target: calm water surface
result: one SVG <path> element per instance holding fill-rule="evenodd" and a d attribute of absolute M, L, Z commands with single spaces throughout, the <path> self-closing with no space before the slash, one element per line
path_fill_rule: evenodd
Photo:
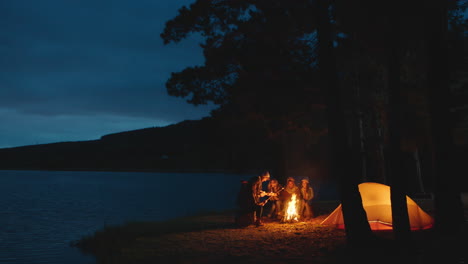
<path fill-rule="evenodd" d="M 80 172 L 20 171 L 0 171 L 0 263 L 23 264 L 48 263 L 53 264 L 63 263 L 80 264 L 96 263 L 92 256 L 83 255 L 78 249 L 69 246 L 70 242 L 91 234 L 107 225 L 119 225 L 129 221 L 148 221 L 163 220 L 191 214 L 203 210 L 220 210 L 233 208 L 240 180 L 247 179 L 253 175 L 236 175 L 216 173 L 170 173 Z"/>

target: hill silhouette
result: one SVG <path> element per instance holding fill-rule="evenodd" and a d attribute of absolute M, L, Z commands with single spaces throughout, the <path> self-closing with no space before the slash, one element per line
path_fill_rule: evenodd
<path fill-rule="evenodd" d="M 227 120 L 220 118 L 208 117 L 200 120 L 187 120 L 169 126 L 147 128 L 104 135 L 98 140 L 53 143 L 0 149 L 0 170 L 50 170 L 93 171 L 159 171 L 182 172 L 224 172 L 241 173 L 258 172 L 265 169 L 271 169 L 277 177 L 308 175 L 316 179 L 326 178 L 328 173 L 326 161 L 328 157 L 326 136 L 314 143 L 309 142 L 308 136 L 293 133 L 279 141 L 271 138 L 268 131 L 261 122 L 253 120 Z M 459 145 L 455 151 L 453 172 L 461 177 L 467 173 L 465 162 L 468 156 L 468 147 Z M 419 190 L 415 166 L 412 153 L 403 153 L 410 189 L 415 192 Z M 422 156 L 421 172 L 427 189 L 431 189 L 432 162 L 430 155 Z M 465 191 L 468 185 L 464 184 L 460 187 Z"/>
<path fill-rule="evenodd" d="M 205 118 L 200 120 L 188 120 L 175 124 L 163 127 L 154 127 L 105 135 L 97 140 L 52 143 L 0 149 L 0 169 L 51 170 L 91 170 L 124 171 L 224 171 L 240 172 L 260 169 L 271 162 L 265 153 L 271 153 L 272 143 L 267 138 L 265 132 L 251 126 L 247 129 L 228 127 L 221 121 L 210 118 Z"/>

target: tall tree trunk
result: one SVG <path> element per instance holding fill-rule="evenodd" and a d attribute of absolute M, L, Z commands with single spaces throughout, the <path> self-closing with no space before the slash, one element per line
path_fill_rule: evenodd
<path fill-rule="evenodd" d="M 424 185 L 424 182 L 422 177 L 421 164 L 420 156 L 418 147 L 413 153 L 414 160 L 415 162 L 417 178 L 418 178 L 418 192 L 422 194 L 424 194 L 426 193 Z"/>
<path fill-rule="evenodd" d="M 448 45 L 447 41 L 448 11 L 447 0 L 435 0 L 429 2 L 426 11 L 426 25 L 428 66 L 427 77 L 429 92 L 431 120 L 433 140 L 434 160 L 434 191 L 435 225 L 436 229 L 440 231 L 459 231 L 464 222 L 463 206 L 461 200 L 459 179 L 453 170 L 454 164 L 452 164 L 454 152 L 452 133 L 453 124 L 450 117 L 449 103 L 450 95 L 448 77 Z"/>
<path fill-rule="evenodd" d="M 388 184 L 386 166 L 387 160 L 386 162 L 385 149 L 385 135 L 384 129 L 385 131 L 385 126 L 382 119 L 382 113 L 379 112 L 384 110 L 382 109 L 378 109 L 381 110 L 377 113 L 381 113 L 373 116 L 375 124 L 376 134 L 377 139 L 375 148 L 377 154 L 375 159 L 377 164 L 376 167 L 377 170 L 376 173 L 377 174 L 373 180 L 384 184 Z"/>
<path fill-rule="evenodd" d="M 274 161 L 272 165 L 271 163 L 271 169 L 270 173 L 272 178 L 276 178 L 281 184 L 285 184 L 286 182 L 287 177 L 286 164 L 286 149 L 284 144 L 283 136 L 279 136 L 281 137 L 275 141 L 274 150 L 275 150 L 274 155 Z"/>
<path fill-rule="evenodd" d="M 388 67 L 389 75 L 388 81 L 389 95 L 389 137 L 390 159 L 390 177 L 391 195 L 393 230 L 396 239 L 405 247 L 410 239 L 410 229 L 406 199 L 406 183 L 405 175 L 401 169 L 403 164 L 401 149 L 401 138 L 400 134 L 401 114 L 401 88 L 400 74 L 401 70 L 400 61 L 400 56 L 401 42 L 400 38 L 401 34 L 401 24 L 399 10 L 401 2 L 397 0 L 390 3 L 390 21 L 388 38 L 389 50 L 389 63 Z"/>
<path fill-rule="evenodd" d="M 352 125 L 350 126 L 351 134 L 351 146 L 353 153 L 352 153 L 355 158 L 357 169 L 356 173 L 359 173 L 360 177 L 360 182 L 369 181 L 368 177 L 367 168 L 367 162 L 365 144 L 364 122 L 363 105 L 364 98 L 363 98 L 361 90 L 362 83 L 360 81 L 360 77 L 358 73 L 356 73 L 355 81 L 353 83 L 354 94 L 352 95 L 354 99 L 351 109 L 353 118 L 351 118 Z M 358 69 L 357 64 L 354 68 Z"/>
<path fill-rule="evenodd" d="M 368 166 L 365 142 L 366 141 L 364 131 L 364 127 L 363 122 L 364 124 L 363 118 L 364 120 L 362 109 L 363 108 L 359 107 L 358 112 L 358 118 L 359 138 L 359 146 L 361 162 L 361 172 L 363 181 L 368 181 L 368 169 L 367 171 Z"/>
<path fill-rule="evenodd" d="M 350 245 L 358 245 L 367 242 L 373 235 L 369 225 L 365 211 L 362 205 L 362 200 L 358 188 L 358 175 L 352 169 L 350 150 L 346 140 L 345 125 L 344 115 L 341 100 L 341 93 L 337 78 L 330 20 L 329 13 L 329 2 L 326 0 L 317 0 L 318 35 L 318 61 L 322 79 L 322 87 L 327 89 L 327 109 L 329 133 L 331 153 L 330 158 L 330 172 L 337 180 L 339 178 L 341 199 L 347 240 Z"/>

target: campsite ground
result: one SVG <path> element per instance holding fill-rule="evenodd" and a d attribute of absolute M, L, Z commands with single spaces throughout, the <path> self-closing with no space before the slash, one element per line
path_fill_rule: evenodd
<path fill-rule="evenodd" d="M 251 226 L 243 228 L 239 228 L 233 225 L 233 211 L 208 213 L 164 222 L 130 223 L 120 227 L 109 227 L 93 236 L 81 240 L 77 246 L 97 257 L 99 263 L 113 263 L 117 264 L 138 263 L 265 263 L 273 264 L 302 263 L 376 263 L 376 259 L 381 263 L 432 263 L 437 259 L 441 259 L 442 263 L 467 263 L 468 234 L 466 228 L 462 234 L 436 235 L 432 230 L 413 233 L 413 242 L 407 247 L 396 247 L 391 232 L 378 232 L 376 242 L 360 249 L 347 247 L 345 243 L 345 231 L 319 224 L 337 205 L 336 201 L 315 203 L 316 218 L 306 222 L 286 223 L 265 219 L 265 225 L 260 227 Z M 420 200 L 421 207 L 431 214 L 430 204 Z"/>

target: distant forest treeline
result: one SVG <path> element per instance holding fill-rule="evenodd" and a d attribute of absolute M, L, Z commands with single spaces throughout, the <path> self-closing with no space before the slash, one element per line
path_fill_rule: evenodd
<path fill-rule="evenodd" d="M 254 122 L 243 121 L 235 124 L 209 117 L 201 120 L 191 120 L 164 127 L 156 127 L 105 135 L 97 140 L 53 143 L 0 149 L 0 169 L 15 170 L 78 170 L 101 171 L 149 171 L 250 173 L 254 174 L 265 169 L 271 170 L 273 176 L 277 177 L 283 173 L 287 176 L 298 177 L 309 176 L 318 184 L 328 178 L 328 151 L 327 134 L 318 134 L 314 136 L 299 132 L 292 132 L 282 138 L 283 145 L 268 135 L 268 131 Z M 412 151 L 404 153 L 407 174 L 411 186 L 410 191 L 414 193 L 431 190 L 431 182 L 427 180 L 431 175 L 431 152 L 422 150 L 417 158 Z M 468 153 L 464 147 L 459 147 L 460 157 L 466 160 Z M 466 174 L 462 160 L 460 160 L 460 174 Z M 369 172 L 380 168 L 368 168 Z M 420 177 L 425 179 L 420 181 Z"/>
<path fill-rule="evenodd" d="M 0 149 L 0 169 L 72 170 L 147 171 L 224 171 L 241 172 L 257 170 L 269 164 L 273 146 L 265 137 L 260 130 L 250 127 L 248 132 L 236 129 L 221 126 L 220 123 L 210 118 L 193 121 L 186 121 L 164 127 L 156 127 L 105 135 L 98 140 L 69 142 L 64 142 Z"/>

